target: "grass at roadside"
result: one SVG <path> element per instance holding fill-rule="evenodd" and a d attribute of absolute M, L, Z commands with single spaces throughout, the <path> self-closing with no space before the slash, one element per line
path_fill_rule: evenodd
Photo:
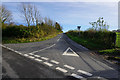
<path fill-rule="evenodd" d="M 117 37 L 116 38 L 116 46 L 119 47 L 120 47 L 120 32 L 116 32 Z"/>
<path fill-rule="evenodd" d="M 8 44 L 8 43 L 28 43 L 28 42 L 38 42 L 38 41 L 44 41 L 44 40 L 47 40 L 56 37 L 58 34 L 49 35 L 45 37 L 42 37 L 42 38 L 8 38 L 8 37 L 4 37 L 2 38 L 2 42 L 3 44 Z M 60 33 L 59 33 L 60 34 Z"/>
<path fill-rule="evenodd" d="M 97 44 L 93 43 L 95 42 L 96 42 L 96 41 L 88 39 L 81 38 L 77 36 L 73 36 L 69 34 L 67 34 L 68 37 L 74 41 L 88 48 L 88 49 L 95 50 L 100 50 L 104 49 L 104 45 L 99 43 Z"/>
<path fill-rule="evenodd" d="M 67 35 L 68 37 L 79 44 L 80 44 L 91 50 L 93 50 L 101 55 L 103 55 L 106 59 L 114 61 L 112 60 L 117 61 L 119 61 L 120 63 L 120 47 L 115 48 L 111 49 L 108 49 L 104 47 L 104 44 L 97 43 L 96 41 L 85 38 L 80 38 L 79 36 L 75 36 L 68 34 Z M 120 45 L 120 41 L 119 43 L 117 38 L 116 42 L 117 40 L 117 45 Z M 119 64 L 118 62 L 117 64 Z M 117 37 L 118 39 L 118 36 Z M 119 37 L 120 37 L 120 36 L 119 35 Z"/>
<path fill-rule="evenodd" d="M 99 52 L 100 54 L 109 55 L 116 56 L 120 55 L 120 48 L 114 48 L 116 49 L 112 49 L 100 50 Z"/>

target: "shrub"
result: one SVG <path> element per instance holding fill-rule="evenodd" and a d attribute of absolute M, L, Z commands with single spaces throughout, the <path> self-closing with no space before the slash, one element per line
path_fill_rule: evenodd
<path fill-rule="evenodd" d="M 3 29 L 2 27 L 2 36 L 5 37 L 21 38 L 25 38 L 32 37 L 39 38 L 50 35 L 58 33 L 60 31 L 58 31 L 53 27 L 48 25 L 44 25 L 40 26 L 42 25 L 36 26 L 31 26 L 27 27 L 22 25 L 17 26 L 17 25 L 12 26 L 8 25 L 7 27 L 5 24 Z"/>
<path fill-rule="evenodd" d="M 96 44 L 100 44 L 104 45 L 105 48 L 110 48 L 115 47 L 116 35 L 116 33 L 108 31 L 97 31 L 89 30 L 87 31 L 81 31 L 80 33 L 80 37 L 86 39 L 87 39 L 95 43 Z M 74 36 L 78 36 L 78 31 L 71 31 L 73 30 L 69 31 L 66 33 Z"/>

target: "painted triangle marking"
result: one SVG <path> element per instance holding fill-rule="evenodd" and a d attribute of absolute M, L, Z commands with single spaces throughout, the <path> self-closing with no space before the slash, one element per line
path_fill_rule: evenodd
<path fill-rule="evenodd" d="M 62 55 L 70 56 L 74 56 L 79 57 L 79 55 L 73 51 L 69 46 L 64 53 Z"/>

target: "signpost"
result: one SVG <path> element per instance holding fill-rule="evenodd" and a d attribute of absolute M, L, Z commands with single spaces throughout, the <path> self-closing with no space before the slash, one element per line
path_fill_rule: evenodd
<path fill-rule="evenodd" d="M 79 31 L 79 37 L 80 35 L 80 30 L 81 26 L 77 26 L 77 27 Z"/>

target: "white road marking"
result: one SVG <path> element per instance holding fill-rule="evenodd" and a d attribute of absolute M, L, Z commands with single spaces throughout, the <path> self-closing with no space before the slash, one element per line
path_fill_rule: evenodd
<path fill-rule="evenodd" d="M 33 55 L 36 57 L 41 57 L 38 55 Z"/>
<path fill-rule="evenodd" d="M 52 63 L 59 64 L 59 62 L 54 60 L 51 60 Z"/>
<path fill-rule="evenodd" d="M 91 57 L 93 60 L 109 68 L 113 70 L 115 69 L 111 67 L 110 67 L 107 65 L 99 61 L 98 61 L 95 59 Z"/>
<path fill-rule="evenodd" d="M 70 75 L 76 78 L 80 78 L 78 79 L 85 78 L 74 73 L 73 73 Z"/>
<path fill-rule="evenodd" d="M 35 58 L 35 60 L 41 62 L 43 60 Z"/>
<path fill-rule="evenodd" d="M 61 37 L 56 41 L 58 42 L 61 38 Z"/>
<path fill-rule="evenodd" d="M 43 63 L 51 67 L 52 65 L 53 67 L 53 64 L 46 62 Z"/>
<path fill-rule="evenodd" d="M 72 69 L 76 69 L 73 67 L 68 65 L 64 65 L 64 67 L 74 70 Z"/>
<path fill-rule="evenodd" d="M 49 58 L 44 57 L 40 57 L 42 58 L 40 59 L 49 60 Z"/>
<path fill-rule="evenodd" d="M 79 57 L 79 55 L 73 51 L 69 46 L 64 53 L 62 55 L 70 56 L 74 56 Z M 70 49 L 72 52 L 73 53 L 66 52 Z"/>
<path fill-rule="evenodd" d="M 92 74 L 88 72 L 81 70 L 79 70 L 77 71 L 88 76 L 92 76 Z"/>
<path fill-rule="evenodd" d="M 48 49 L 56 45 L 57 44 L 54 44 L 50 46 L 37 51 L 34 51 L 30 53 L 35 53 Z"/>
<path fill-rule="evenodd" d="M 30 55 L 26 54 L 24 54 L 25 57 L 26 55 L 26 57 Z"/>
<path fill-rule="evenodd" d="M 1 46 L 7 49 L 19 54 L 22 55 L 22 53 L 13 49 L 8 47 L 1 44 L 0 45 Z"/>
<path fill-rule="evenodd" d="M 36 57 L 30 56 L 28 56 L 29 58 L 34 59 Z"/>
<path fill-rule="evenodd" d="M 56 67 L 56 70 L 58 70 L 65 73 L 68 72 L 68 71 L 62 68 L 58 67 Z"/>
<path fill-rule="evenodd" d="M 29 55 L 35 55 L 33 53 L 29 53 Z"/>

